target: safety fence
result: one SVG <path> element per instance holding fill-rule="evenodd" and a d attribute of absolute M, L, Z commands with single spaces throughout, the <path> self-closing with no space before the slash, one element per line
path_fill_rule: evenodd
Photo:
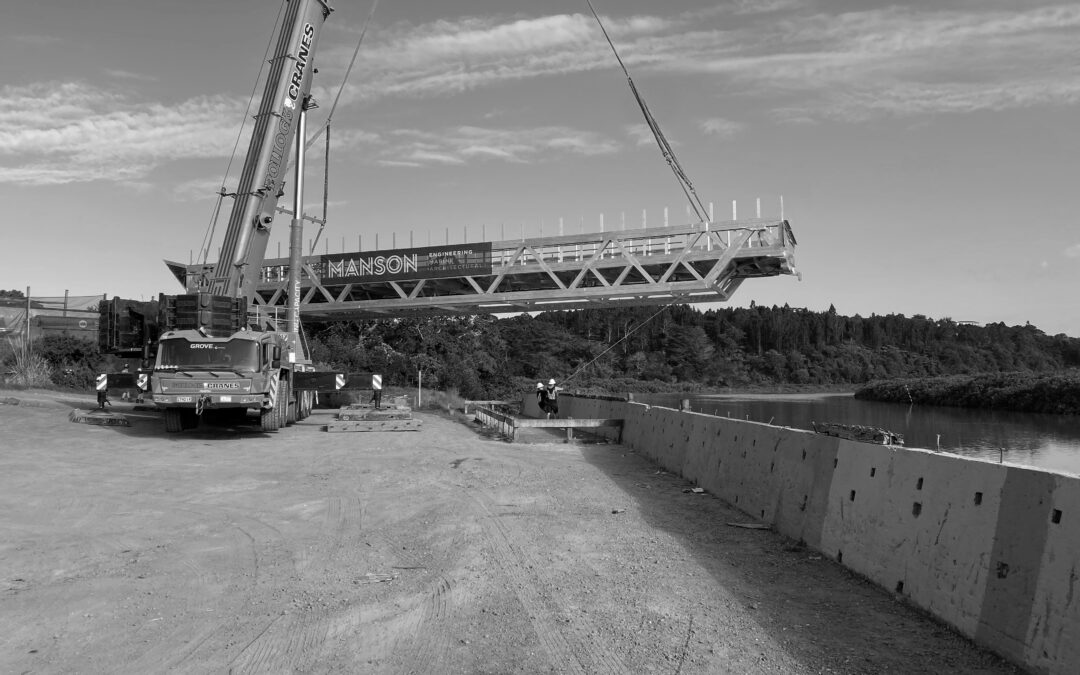
<path fill-rule="evenodd" d="M 40 337 L 53 334 L 66 334 L 90 340 L 96 340 L 98 331 L 98 304 L 107 297 L 103 294 L 90 296 L 48 296 L 0 297 L 0 337 L 28 339 L 32 341 Z"/>

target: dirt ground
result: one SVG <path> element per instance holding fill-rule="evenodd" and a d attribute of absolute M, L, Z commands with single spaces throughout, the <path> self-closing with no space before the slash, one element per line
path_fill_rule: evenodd
<path fill-rule="evenodd" d="M 510 444 L 479 432 L 465 418 L 423 413 L 421 432 L 330 434 L 321 429 L 332 417 L 327 410 L 277 434 L 221 427 L 168 436 L 158 414 L 132 411 L 130 428 L 70 424 L 68 409 L 92 407 L 91 397 L 0 390 L 0 456 L 0 673 L 140 673 L 183 672 L 291 673 L 1015 673 L 1013 668 L 836 564 L 769 531 L 733 527 L 749 518 L 710 495 L 683 492 L 691 485 L 617 444 Z"/>

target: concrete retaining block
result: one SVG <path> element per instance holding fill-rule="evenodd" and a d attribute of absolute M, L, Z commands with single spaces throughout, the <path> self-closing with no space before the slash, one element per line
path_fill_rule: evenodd
<path fill-rule="evenodd" d="M 668 470 L 678 473 L 785 535 L 801 541 L 942 619 L 979 643 L 1025 667 L 1041 673 L 1072 675 L 1080 661 L 1080 498 L 1080 477 L 1000 464 L 927 450 L 860 443 L 800 430 L 597 397 L 562 396 L 560 416 L 624 419 L 623 443 Z"/>
<path fill-rule="evenodd" d="M 1035 509 L 1033 523 L 1046 529 L 1046 534 L 1039 564 L 1040 573 L 1034 585 L 1024 641 L 1025 657 L 1022 662 L 1041 672 L 1060 672 L 1060 664 L 1071 664 L 1075 670 L 1080 661 L 1080 557 L 1080 478 L 1054 474 L 1044 509 L 1040 506 Z"/>

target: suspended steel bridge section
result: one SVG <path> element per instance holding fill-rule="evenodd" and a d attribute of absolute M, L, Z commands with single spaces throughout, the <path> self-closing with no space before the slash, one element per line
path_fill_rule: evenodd
<path fill-rule="evenodd" d="M 305 321 L 324 321 L 502 313 L 624 306 L 728 301 L 745 279 L 798 273 L 794 266 L 795 239 L 788 221 L 755 219 L 546 237 L 308 256 L 303 258 L 300 309 Z M 260 270 L 253 309 L 268 319 L 285 312 L 287 300 L 288 258 L 267 259 Z M 167 264 L 189 292 L 196 292 L 214 265 Z"/>

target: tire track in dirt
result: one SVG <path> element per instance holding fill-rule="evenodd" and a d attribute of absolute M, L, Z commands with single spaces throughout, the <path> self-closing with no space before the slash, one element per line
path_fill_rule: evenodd
<path fill-rule="evenodd" d="M 340 570 L 352 570 L 361 536 L 364 510 L 359 496 L 351 491 L 332 495 L 325 500 L 319 530 L 313 540 L 291 541 L 294 550 L 289 553 L 292 583 L 281 581 L 281 585 L 297 586 L 296 579 L 300 580 L 300 591 L 289 596 L 286 609 L 266 623 L 258 633 L 242 646 L 229 665 L 230 673 L 289 672 L 308 669 L 318 662 L 334 660 L 336 649 L 351 649 L 363 622 L 359 606 L 342 600 L 343 586 L 329 582 L 330 578 L 340 578 Z M 388 644 L 385 651 L 388 655 L 392 650 Z M 260 580 L 259 586 L 267 585 Z"/>
<path fill-rule="evenodd" d="M 207 604 L 215 604 L 239 594 L 249 600 L 253 597 L 258 580 L 259 542 L 249 530 L 257 529 L 249 526 L 245 528 L 236 522 L 238 516 L 223 508 L 186 504 L 174 506 L 173 513 L 188 513 L 194 523 L 206 524 L 215 523 L 211 530 L 229 533 L 206 541 L 201 539 L 177 545 L 166 564 L 158 572 L 173 577 L 180 575 L 192 578 L 185 586 L 191 589 L 211 588 L 218 580 L 227 587 L 220 597 L 209 598 Z M 130 663 L 133 672 L 152 672 L 187 668 L 200 657 L 207 658 L 225 651 L 227 642 L 242 627 L 238 621 L 221 618 L 217 612 L 198 621 L 185 620 L 169 630 L 169 624 L 154 624 L 154 628 L 164 632 L 153 636 L 152 644 Z M 187 615 L 206 612 L 207 608 L 199 606 L 198 597 L 185 598 Z M 150 624 L 145 623 L 133 634 L 134 639 L 142 636 Z"/>
<path fill-rule="evenodd" d="M 327 499 L 325 511 L 316 540 L 312 546 L 306 547 L 296 553 L 294 565 L 298 574 L 303 578 L 310 576 L 317 579 L 319 574 L 333 563 L 342 562 L 341 557 L 354 554 L 364 532 L 364 511 L 360 496 L 353 492 L 344 492 L 332 495 Z"/>
<path fill-rule="evenodd" d="M 353 610 L 333 610 L 323 603 L 323 597 L 337 598 L 340 590 L 327 585 L 326 575 L 338 568 L 348 569 L 363 533 L 364 510 L 359 496 L 352 492 L 344 492 L 328 497 L 318 536 L 311 547 L 298 546 L 291 554 L 292 574 L 307 582 L 306 589 L 294 598 L 288 613 L 274 618 L 253 640 L 243 647 L 229 668 L 235 672 L 271 672 L 304 670 L 323 658 L 333 659 L 332 645 L 350 625 L 359 626 L 362 616 L 350 616 Z"/>
<path fill-rule="evenodd" d="M 294 552 L 285 545 L 286 539 L 279 530 L 266 522 L 250 516 L 241 516 L 235 526 L 251 537 L 254 543 L 255 561 L 253 598 L 262 598 L 260 615 L 275 614 L 229 663 L 230 671 L 239 673 L 290 672 L 297 669 L 315 654 L 326 640 L 330 628 L 327 613 L 323 608 L 303 607 L 297 610 L 294 603 L 292 611 L 280 608 L 284 600 L 274 590 L 289 584 L 289 579 L 296 574 Z"/>
<path fill-rule="evenodd" d="M 476 490 L 464 492 L 482 509 L 483 516 L 480 520 L 486 536 L 494 550 L 496 562 L 510 581 L 513 591 L 526 610 L 537 636 L 552 660 L 552 669 L 576 673 L 608 673 L 615 675 L 631 671 L 616 655 L 584 637 L 593 637 L 597 635 L 596 629 L 586 617 L 577 616 L 573 619 L 577 625 L 573 634 L 565 635 L 561 629 L 556 615 L 559 609 L 542 595 L 545 585 L 536 574 L 526 571 L 539 568 L 538 563 L 516 542 L 528 540 L 527 534 L 515 526 L 507 525 L 505 520 L 491 510 L 494 503 L 489 495 Z"/>
<path fill-rule="evenodd" d="M 394 567 L 405 572 L 420 570 L 425 571 L 414 583 L 420 591 L 414 595 L 415 601 L 404 618 L 407 633 L 399 636 L 399 646 L 394 650 L 396 656 L 403 659 L 400 672 L 407 673 L 427 673 L 438 672 L 440 665 L 449 653 L 452 642 L 451 630 L 454 624 L 454 608 L 457 603 L 457 584 L 442 572 L 447 566 L 446 560 L 437 560 L 435 556 L 408 547 L 406 540 L 385 532 L 375 534 L 392 552 L 391 556 L 402 564 Z M 454 550 L 460 542 L 457 538 L 448 549 Z"/>
<path fill-rule="evenodd" d="M 121 502 L 114 499 L 88 499 L 76 497 L 64 501 L 56 510 L 58 519 L 70 519 L 74 531 L 82 533 L 71 547 L 72 557 L 64 561 L 67 565 L 65 573 L 74 577 L 97 574 L 117 563 L 116 559 L 123 554 L 142 551 L 146 546 L 146 542 L 133 535 L 123 524 L 113 522 L 121 516 L 130 515 L 130 511 L 121 513 Z M 90 523 L 97 523 L 96 531 L 91 534 L 87 531 Z"/>
<path fill-rule="evenodd" d="M 177 629 L 155 637 L 154 646 L 133 663 L 134 672 L 152 672 L 164 669 L 183 669 L 216 662 L 223 654 L 235 653 L 228 665 L 230 671 L 239 673 L 290 672 L 312 663 L 326 641 L 330 623 L 326 612 L 319 608 L 282 610 L 286 600 L 273 590 L 287 585 L 287 580 L 295 575 L 294 558 L 287 540 L 277 528 L 255 517 L 234 513 L 228 508 L 183 508 L 203 519 L 220 521 L 235 532 L 228 545 L 222 547 L 222 561 L 208 568 L 202 556 L 188 555 L 174 562 L 174 566 L 207 583 L 220 576 L 232 588 L 226 595 L 243 615 L 201 622 L 182 622 Z M 235 643 L 244 645 L 236 652 Z"/>
<path fill-rule="evenodd" d="M 313 545 L 299 547 L 294 556 L 294 566 L 298 574 L 303 576 L 308 569 L 317 569 L 340 548 L 343 535 L 348 524 L 348 518 L 346 512 L 346 498 L 340 495 L 331 495 L 325 501 L 325 509 L 316 539 Z"/>
<path fill-rule="evenodd" d="M 306 671 L 326 641 L 329 633 L 330 621 L 326 611 L 308 611 L 297 614 L 283 614 L 271 619 L 257 635 L 241 649 L 240 653 L 229 663 L 229 673 L 269 673 Z"/>

